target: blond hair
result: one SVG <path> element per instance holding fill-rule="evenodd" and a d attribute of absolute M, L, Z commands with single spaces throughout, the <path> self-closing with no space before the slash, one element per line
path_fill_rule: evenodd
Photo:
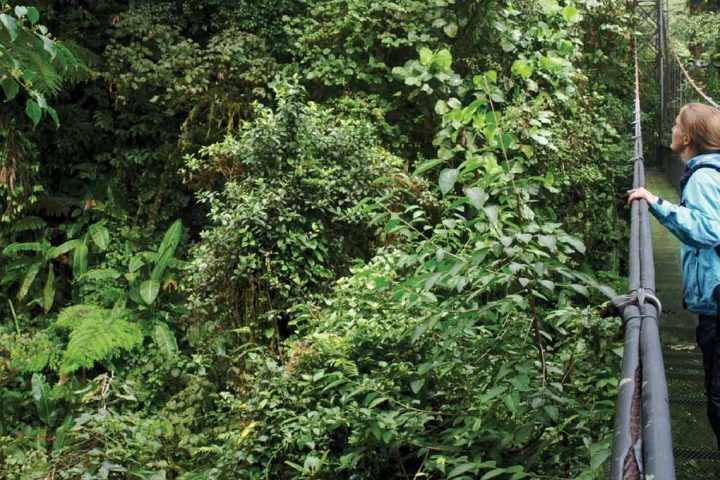
<path fill-rule="evenodd" d="M 678 121 L 684 132 L 690 136 L 691 140 L 690 148 L 697 154 L 716 151 L 720 152 L 720 109 L 699 103 L 690 103 L 683 107 L 678 116 Z"/>

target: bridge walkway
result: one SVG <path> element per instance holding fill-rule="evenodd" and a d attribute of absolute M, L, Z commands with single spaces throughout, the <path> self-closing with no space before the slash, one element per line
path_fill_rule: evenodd
<path fill-rule="evenodd" d="M 706 417 L 706 401 L 704 393 L 702 361 L 701 354 L 695 343 L 696 316 L 684 310 L 682 306 L 682 279 L 680 267 L 679 241 L 653 217 L 651 223 L 656 279 L 657 296 L 664 302 L 660 321 L 660 329 L 669 395 L 673 443 L 677 480 L 720 479 L 720 453 L 715 443 L 713 434 Z M 646 169 L 647 189 L 674 203 L 679 203 L 679 195 L 664 174 L 654 169 Z"/>

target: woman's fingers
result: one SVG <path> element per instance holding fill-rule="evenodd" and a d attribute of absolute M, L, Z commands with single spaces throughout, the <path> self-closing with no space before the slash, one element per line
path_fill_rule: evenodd
<path fill-rule="evenodd" d="M 628 205 L 631 205 L 632 202 L 639 199 L 645 199 L 648 203 L 653 204 L 657 201 L 657 197 L 649 191 L 644 188 L 638 188 L 627 191 L 629 195 L 628 200 Z"/>

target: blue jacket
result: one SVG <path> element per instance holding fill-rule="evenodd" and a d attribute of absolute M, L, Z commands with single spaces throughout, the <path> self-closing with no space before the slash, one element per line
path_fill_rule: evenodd
<path fill-rule="evenodd" d="M 649 208 L 653 215 L 681 241 L 681 260 L 683 276 L 683 298 L 685 306 L 689 311 L 699 314 L 714 316 L 718 313 L 718 305 L 713 298 L 713 291 L 720 282 L 720 257 L 714 249 L 720 242 L 720 172 L 710 168 L 701 168 L 693 173 L 682 192 L 682 202 L 679 206 L 661 199 Z M 701 154 L 689 160 L 686 172 L 700 164 L 711 164 L 720 168 L 720 154 Z"/>

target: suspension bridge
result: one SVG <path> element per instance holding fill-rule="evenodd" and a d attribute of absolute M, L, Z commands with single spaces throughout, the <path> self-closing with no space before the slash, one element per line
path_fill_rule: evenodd
<path fill-rule="evenodd" d="M 706 399 L 704 394 L 702 356 L 695 343 L 696 316 L 685 311 L 681 303 L 682 278 L 680 269 L 679 242 L 649 214 L 645 200 L 632 202 L 630 235 L 628 293 L 613 299 L 613 304 L 625 322 L 625 344 L 616 410 L 612 455 L 608 475 L 612 479 L 720 479 L 720 453 L 706 416 Z M 668 35 L 668 10 L 664 0 L 635 0 L 632 5 L 635 10 L 639 35 L 634 47 L 635 81 L 634 156 L 631 160 L 634 167 L 633 187 L 645 187 L 673 203 L 679 203 L 679 180 L 685 166 L 669 149 L 671 130 L 680 108 L 689 102 L 701 102 L 720 108 L 692 77 L 676 52 Z M 652 129 L 641 130 L 641 72 L 651 72 L 658 89 L 657 116 Z M 654 166 L 645 169 L 644 154 L 648 150 L 652 152 Z M 644 149 L 644 138 L 651 147 Z"/>

